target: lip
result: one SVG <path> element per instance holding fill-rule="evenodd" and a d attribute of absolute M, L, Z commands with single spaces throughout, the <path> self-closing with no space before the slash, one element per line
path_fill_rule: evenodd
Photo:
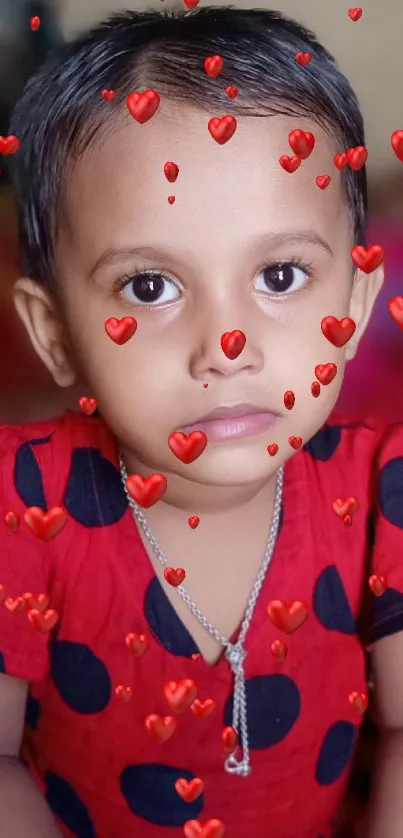
<path fill-rule="evenodd" d="M 229 407 L 219 407 L 198 420 L 182 427 L 181 431 L 188 434 L 196 430 L 204 432 L 209 442 L 231 440 L 254 436 L 263 433 L 272 427 L 279 417 L 279 413 L 249 404 L 240 404 Z"/>

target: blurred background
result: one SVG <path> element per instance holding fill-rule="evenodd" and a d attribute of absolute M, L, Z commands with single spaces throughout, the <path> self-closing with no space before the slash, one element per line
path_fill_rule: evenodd
<path fill-rule="evenodd" d="M 348 16 L 348 0 L 272 0 L 274 8 L 294 17 L 314 31 L 333 54 L 358 94 L 366 122 L 370 208 L 368 234 L 368 244 L 382 244 L 385 249 L 386 282 L 356 359 L 349 365 L 336 411 L 355 419 L 368 414 L 385 421 L 403 421 L 403 332 L 390 317 L 387 304 L 394 295 L 403 295 L 403 165 L 392 152 L 390 141 L 392 132 L 403 128 L 403 62 L 401 44 L 403 25 L 403 4 L 393 0 L 364 4 L 362 18 L 354 24 Z M 27 0 L 0 0 L 0 135 L 7 136 L 10 112 L 29 76 L 52 49 L 112 12 L 126 8 L 177 8 L 181 0 L 155 0 L 146 5 L 140 0 Z M 17 223 L 13 195 L 7 180 L 8 157 L 0 157 L 0 422 L 16 423 L 50 417 L 68 407 L 76 408 L 79 394 L 57 389 L 33 352 L 14 312 L 11 300 L 11 288 L 18 274 Z M 367 832 L 362 822 L 369 793 L 376 732 L 370 710 L 363 731 L 357 755 L 357 765 L 351 781 L 351 792 L 346 802 L 346 820 L 341 827 L 340 838 L 359 838 Z M 263 7 L 268 0 L 240 0 L 243 8 Z M 30 28 L 33 15 L 40 18 L 40 28 Z"/>
<path fill-rule="evenodd" d="M 303 0 L 273 0 L 273 7 L 292 16 L 315 31 L 336 58 L 358 93 L 367 126 L 368 170 L 370 191 L 369 244 L 378 243 L 385 247 L 386 282 L 367 333 L 356 359 L 349 365 L 337 410 L 354 418 L 366 414 L 390 421 L 403 420 L 403 332 L 390 317 L 386 303 L 394 295 L 403 294 L 403 165 L 392 152 L 390 141 L 391 132 L 403 128 L 403 78 L 401 42 L 403 27 L 403 5 L 392 0 L 364 5 L 361 20 L 352 23 L 348 15 L 348 0 Z M 52 49 L 110 13 L 125 8 L 177 8 L 181 0 L 155 0 L 146 6 L 141 0 L 28 0 L 0 0 L 0 135 L 7 135 L 10 112 L 28 77 Z M 31 350 L 24 332 L 14 313 L 10 293 L 13 282 L 18 275 L 17 224 L 13 195 L 7 180 L 8 156 L 0 157 L 0 422 L 19 422 L 45 418 L 77 403 L 77 394 L 57 389 Z M 264 6 L 266 0 L 240 0 L 243 7 Z M 32 30 L 30 22 L 33 15 L 40 18 L 40 27 Z"/>

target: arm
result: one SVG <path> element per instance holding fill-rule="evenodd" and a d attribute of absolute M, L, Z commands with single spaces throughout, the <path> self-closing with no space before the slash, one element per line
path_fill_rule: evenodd
<path fill-rule="evenodd" d="M 403 630 L 393 635 L 382 638 L 373 645 L 373 657 L 375 692 L 376 723 L 379 729 L 379 742 L 373 788 L 369 807 L 366 834 L 367 838 L 400 838 L 403 834 L 403 663 Z"/>
<path fill-rule="evenodd" d="M 25 716 L 25 711 L 28 688 L 26 682 L 0 674 L 0 794 L 1 834 L 18 838 L 62 838 L 58 828 L 42 794 L 18 758 L 21 742 Z"/>

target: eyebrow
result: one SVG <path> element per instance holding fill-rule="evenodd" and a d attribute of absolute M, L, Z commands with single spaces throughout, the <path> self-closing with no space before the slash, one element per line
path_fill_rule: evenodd
<path fill-rule="evenodd" d="M 292 230 L 283 232 L 260 235 L 250 241 L 254 247 L 265 245 L 272 248 L 275 248 L 285 244 L 309 244 L 320 248 L 333 258 L 334 254 L 329 242 L 316 232 L 309 230 Z M 115 263 L 124 258 L 140 257 L 153 260 L 164 261 L 168 258 L 172 260 L 172 256 L 169 251 L 159 247 L 147 246 L 141 247 L 109 248 L 104 251 L 90 270 L 88 275 L 88 279 L 93 279 L 102 267 Z"/>

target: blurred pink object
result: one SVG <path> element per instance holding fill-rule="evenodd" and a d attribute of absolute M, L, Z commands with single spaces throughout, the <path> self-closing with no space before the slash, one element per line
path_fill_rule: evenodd
<path fill-rule="evenodd" d="M 393 320 L 388 310 L 388 302 L 392 297 L 403 294 L 403 223 L 379 220 L 374 219 L 368 229 L 368 244 L 381 244 L 385 250 L 385 284 L 379 296 L 368 328 L 355 359 L 348 364 L 342 390 L 334 412 L 353 419 L 359 419 L 365 416 L 372 416 L 377 419 L 390 422 L 403 421 L 403 330 Z"/>

